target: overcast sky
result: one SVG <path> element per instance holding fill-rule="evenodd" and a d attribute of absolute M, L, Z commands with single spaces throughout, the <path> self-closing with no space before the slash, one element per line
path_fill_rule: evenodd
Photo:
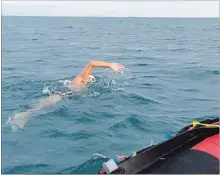
<path fill-rule="evenodd" d="M 47 1 L 2 1 L 2 15 L 23 16 L 111 16 L 122 17 L 126 16 L 143 17 L 219 17 L 219 1 L 159 1 L 108 1 Z"/>

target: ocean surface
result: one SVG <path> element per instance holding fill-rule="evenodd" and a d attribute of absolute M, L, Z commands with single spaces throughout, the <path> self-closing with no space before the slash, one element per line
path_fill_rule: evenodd
<path fill-rule="evenodd" d="M 129 155 L 133 152 L 165 140 L 168 132 L 173 134 L 194 120 L 219 117 L 219 97 L 220 84 L 219 80 L 220 64 L 220 54 L 219 19 L 176 19 L 132 18 L 83 18 L 61 17 L 2 17 L 2 24 L 2 173 L 97 173 L 103 161 L 120 154 Z M 96 82 L 88 87 L 85 92 L 70 95 L 63 98 L 61 102 L 53 106 L 41 110 L 28 120 L 23 129 L 13 128 L 7 122 L 9 116 L 13 117 L 16 113 L 28 110 L 39 100 L 48 96 L 48 92 L 66 92 L 65 82 L 74 78 L 90 60 L 100 60 L 110 62 L 117 62 L 123 64 L 127 69 L 122 73 L 115 73 L 109 69 L 99 68 L 95 69 L 93 74 L 96 78 Z"/>

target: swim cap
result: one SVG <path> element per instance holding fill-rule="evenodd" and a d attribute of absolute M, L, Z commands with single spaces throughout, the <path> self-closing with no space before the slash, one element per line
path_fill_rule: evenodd
<path fill-rule="evenodd" d="M 94 76 L 93 75 L 89 75 L 89 82 L 93 82 L 92 83 L 96 82 L 96 80 Z"/>
<path fill-rule="evenodd" d="M 64 86 L 69 85 L 71 82 L 72 81 L 66 80 L 63 81 Z"/>

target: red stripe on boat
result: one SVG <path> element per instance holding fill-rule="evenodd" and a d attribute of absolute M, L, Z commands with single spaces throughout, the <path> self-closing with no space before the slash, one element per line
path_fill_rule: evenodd
<path fill-rule="evenodd" d="M 220 159 L 220 151 L 219 147 L 220 147 L 219 141 L 219 137 L 220 135 L 218 134 L 213 136 L 212 136 L 204 140 L 198 144 L 193 147 L 192 149 L 196 150 L 200 150 L 201 151 L 206 152 L 214 156 L 219 159 Z"/>

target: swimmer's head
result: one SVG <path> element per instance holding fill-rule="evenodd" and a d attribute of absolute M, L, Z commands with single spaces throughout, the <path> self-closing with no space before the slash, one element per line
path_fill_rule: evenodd
<path fill-rule="evenodd" d="M 88 83 L 89 81 L 89 83 L 93 83 L 97 81 L 96 80 L 94 76 L 93 75 L 89 75 Z"/>

